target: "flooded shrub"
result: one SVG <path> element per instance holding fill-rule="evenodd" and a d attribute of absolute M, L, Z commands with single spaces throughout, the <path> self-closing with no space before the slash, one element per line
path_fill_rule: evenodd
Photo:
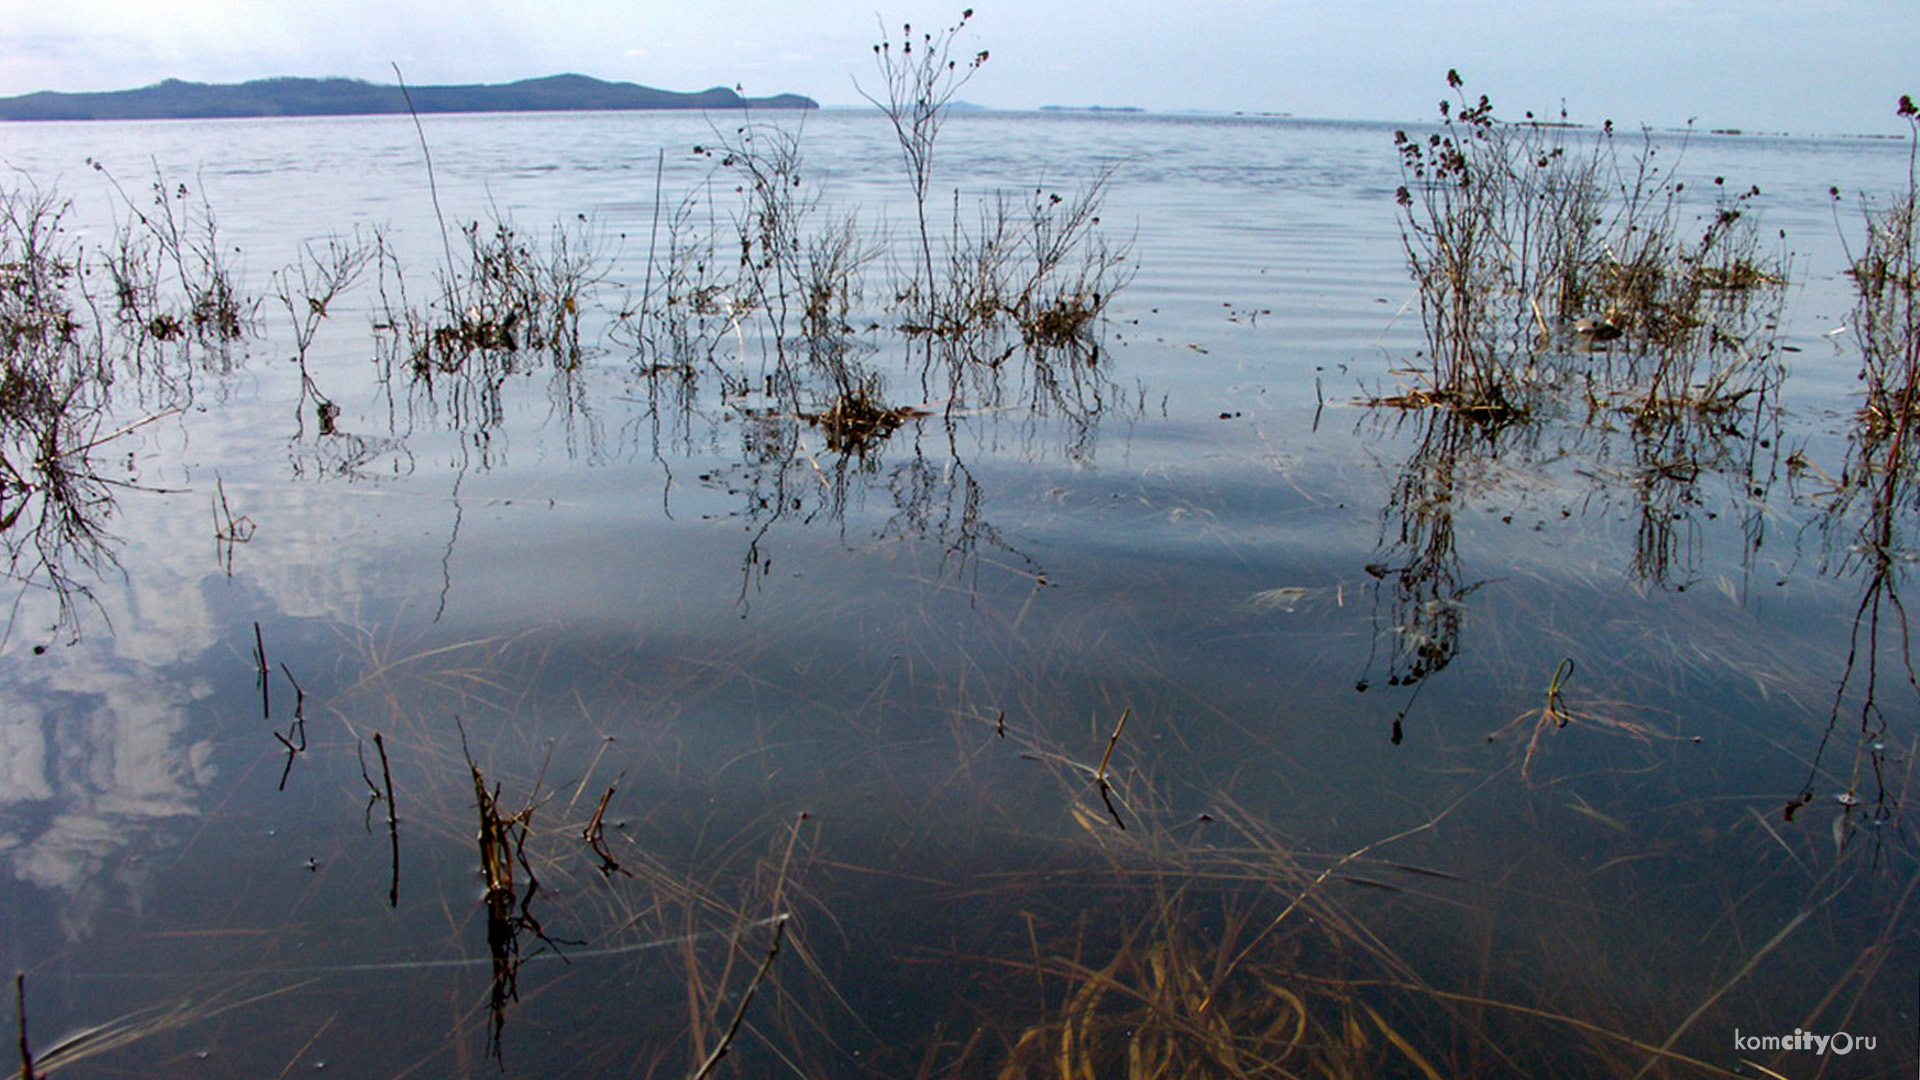
<path fill-rule="evenodd" d="M 95 171 L 107 179 L 116 192 L 128 219 L 118 228 L 102 262 L 115 303 L 116 316 L 129 337 L 127 344 L 137 354 L 148 340 L 164 344 L 191 340 L 213 348 L 212 356 L 224 356 L 224 349 L 245 337 L 252 328 L 259 303 L 240 288 L 211 204 L 183 182 L 172 181 L 156 168 L 144 200 L 133 197 L 100 161 L 89 161 Z"/>
<path fill-rule="evenodd" d="M 1911 449 L 1920 413 L 1920 236 L 1913 227 L 1920 204 L 1920 110 L 1903 94 L 1895 111 L 1910 127 L 1908 185 L 1887 204 L 1865 210 L 1865 244 L 1846 271 L 1855 287 L 1854 338 L 1859 354 L 1863 397 L 1849 432 L 1846 462 L 1836 478 L 1816 466 L 1801 452 L 1788 462 L 1795 476 L 1812 487 L 1809 501 L 1819 510 L 1830 573 L 1860 579 L 1860 594 L 1851 617 L 1847 655 L 1833 692 L 1828 721 L 1802 789 L 1785 809 L 1788 818 L 1815 801 L 1824 763 L 1830 756 L 1853 761 L 1842 796 L 1845 817 L 1879 824 L 1897 819 L 1903 798 L 1887 779 L 1895 768 L 1888 751 L 1900 708 L 1889 708 L 1887 688 L 1920 691 L 1916 678 L 1910 624 L 1900 589 L 1914 562 L 1916 508 L 1920 508 L 1920 466 Z"/>
<path fill-rule="evenodd" d="M 76 245 L 66 238 L 63 222 L 71 206 L 56 196 L 30 189 L 0 192 L 0 299 L 0 350 L 4 350 L 6 374 L 12 381 L 77 358 L 81 327 L 75 304 L 84 302 L 80 295 L 81 257 Z"/>
<path fill-rule="evenodd" d="M 474 352 L 523 350 L 548 354 L 556 364 L 570 366 L 580 362 L 579 312 L 583 293 L 597 281 L 602 269 L 587 231 L 553 227 L 544 246 L 527 240 L 510 220 L 496 219 L 487 227 L 476 221 L 462 227 L 466 260 L 443 285 L 447 309 L 416 348 L 416 359 L 449 371 Z"/>
<path fill-rule="evenodd" d="M 1007 318 L 1030 347 L 1057 348 L 1086 341 L 1085 332 L 1103 313 L 1107 300 L 1130 278 L 1124 245 L 1108 245 L 1098 233 L 1108 171 L 1070 197 L 1038 187 L 1027 205 L 1016 208 L 1005 195 L 983 201 L 972 229 L 965 224 L 957 191 L 947 235 L 937 237 L 928 213 L 935 145 L 956 93 L 970 81 L 990 57 L 985 49 L 963 58 L 956 55 L 956 36 L 968 27 L 973 11 L 968 8 L 952 26 L 916 37 L 910 24 L 903 26 L 898 41 L 886 40 L 872 47 L 883 87 L 879 93 L 860 92 L 887 116 L 900 147 L 916 212 L 918 258 L 896 296 L 905 311 L 907 333 L 954 337 L 999 330 Z"/>
<path fill-rule="evenodd" d="M 932 219 L 934 149 L 956 93 L 987 59 L 983 51 L 962 62 L 954 39 L 970 22 L 969 10 L 951 28 L 915 35 L 910 27 L 873 49 L 884 88 L 867 96 L 888 118 L 899 143 L 915 210 L 914 231 L 901 246 L 852 210 L 838 210 L 810 180 L 800 134 L 765 123 L 739 123 L 692 150 L 713 167 L 706 182 L 663 214 L 658 190 L 642 296 L 619 315 L 614 337 L 631 345 L 652 393 L 691 401 L 703 379 L 722 405 L 756 418 L 796 419 L 824 431 L 830 450 L 863 459 L 932 400 L 952 409 L 1004 404 L 1015 396 L 1040 409 L 1087 413 L 1086 389 L 1097 380 L 1098 338 L 1110 301 L 1132 278 L 1128 246 L 1105 238 L 1100 215 L 1111 173 L 1105 170 L 1070 194 L 1038 185 L 1022 195 L 994 192 L 970 204 L 956 190 L 944 229 Z M 894 401 L 879 357 L 905 361 L 898 375 L 919 379 L 915 405 Z"/>
<path fill-rule="evenodd" d="M 1610 120 L 1595 132 L 1529 116 L 1518 124 L 1497 118 L 1486 95 L 1470 100 L 1456 71 L 1448 74 L 1456 100 L 1440 102 L 1440 123 L 1423 138 L 1396 131 L 1403 181 L 1395 196 L 1401 209 L 1403 245 L 1418 288 L 1429 346 L 1421 390 L 1388 403 L 1440 405 L 1500 420 L 1519 417 L 1574 352 L 1590 354 L 1601 344 L 1621 351 L 1627 362 L 1600 367 L 1599 397 L 1632 414 L 1725 407 L 1775 381 L 1769 336 L 1777 321 L 1760 297 L 1775 298 L 1786 283 L 1783 257 L 1763 252 L 1750 203 L 1761 194 L 1757 186 L 1732 194 L 1721 177 L 1699 233 L 1693 234 L 1690 196 L 1650 134 L 1631 158 L 1623 158 Z"/>
<path fill-rule="evenodd" d="M 304 244 L 297 260 L 274 275 L 275 293 L 287 313 L 293 339 L 294 359 L 301 371 L 301 399 L 296 405 L 296 413 L 302 415 L 309 399 L 313 404 L 322 436 L 333 434 L 340 408 L 321 392 L 308 364 L 308 355 L 322 321 L 328 318 L 333 303 L 356 283 L 376 252 L 370 243 L 357 233 L 351 237 L 334 235 Z"/>
<path fill-rule="evenodd" d="M 76 626 L 74 605 L 89 596 L 82 572 L 110 566 L 113 557 L 102 534 L 113 499 L 107 483 L 97 474 L 88 453 L 99 444 L 114 375 L 114 359 L 99 329 L 85 321 L 93 302 L 87 288 L 86 254 L 64 225 L 71 204 L 56 194 L 29 188 L 0 190 L 0 564 L 0 575 L 54 596 L 60 626 Z M 10 631 L 17 603 L 11 609 L 5 630 Z"/>
<path fill-rule="evenodd" d="M 1920 113 L 1909 96 L 1901 97 L 1897 112 L 1912 128 L 1907 189 L 1886 206 L 1866 211 L 1865 245 L 1848 270 L 1857 291 L 1856 336 L 1862 356 L 1861 377 L 1867 391 L 1862 413 L 1869 430 L 1887 434 L 1908 429 L 1916 415 L 1916 393 L 1920 393 L 1920 246 L 1920 232 L 1916 232 L 1916 217 L 1920 215 Z"/>
<path fill-rule="evenodd" d="M 484 430 L 497 426 L 503 416 L 502 388 L 508 378 L 541 369 L 549 370 L 563 399 L 569 394 L 566 385 L 581 372 L 588 350 L 582 339 L 581 322 L 608 267 L 591 224 L 582 216 L 572 223 L 553 225 L 544 241 L 526 236 L 511 220 L 473 221 L 462 227 L 463 255 L 448 245 L 449 264 L 439 272 L 435 300 L 416 308 L 408 299 L 403 268 L 383 239 L 377 239 L 372 254 L 384 307 L 375 328 L 383 333 L 377 348 L 383 381 L 400 375 L 430 409 L 445 408 L 452 424 Z M 338 259 L 359 256 L 350 248 L 331 252 L 315 276 L 320 283 L 348 268 L 356 277 L 360 268 L 340 266 Z M 320 404 L 323 435 L 329 426 L 325 398 L 309 388 Z"/>
<path fill-rule="evenodd" d="M 932 181 L 934 152 L 940 130 L 948 118 L 955 95 L 973 78 L 989 58 L 988 50 L 980 50 L 967 57 L 955 57 L 956 36 L 967 28 L 974 11 L 969 7 L 952 26 L 915 36 L 911 23 L 902 25 L 898 43 L 887 37 L 873 46 L 876 68 L 883 86 L 878 95 L 858 87 L 862 96 L 886 115 L 898 141 L 915 208 L 920 260 L 910 279 L 904 298 L 920 298 L 926 315 L 930 315 L 936 265 L 928 207 Z"/>

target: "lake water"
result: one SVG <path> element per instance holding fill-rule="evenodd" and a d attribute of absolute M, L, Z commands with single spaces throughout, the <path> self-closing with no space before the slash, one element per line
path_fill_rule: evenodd
<path fill-rule="evenodd" d="M 209 258 L 230 272 L 251 316 L 237 339 L 149 338 L 54 457 L 7 421 L 8 632 L 0 659 L 0 957 L 23 977 L 32 1046 L 61 1076 L 690 1076 L 813 1076 L 1903 1076 L 1920 1053 L 1910 794 L 1920 705 L 1899 598 L 1908 555 L 1874 573 L 1857 537 L 1909 534 L 1916 505 L 1904 488 L 1874 506 L 1834 496 L 1857 440 L 1859 346 L 1847 259 L 1863 232 L 1859 205 L 1906 190 L 1905 142 L 1665 135 L 1655 144 L 1695 189 L 1760 187 L 1748 209 L 1791 269 L 1776 328 L 1755 341 L 1785 379 L 1706 428 L 1649 435 L 1566 402 L 1498 432 L 1446 412 L 1361 404 L 1414 387 L 1427 340 L 1401 240 L 1393 128 L 1284 119 L 957 113 L 939 135 L 929 205 L 935 255 L 1002 193 L 1017 216 L 1107 176 L 1098 229 L 1114 255 L 1105 321 L 1061 351 L 970 341 L 964 367 L 933 336 L 897 333 L 920 234 L 892 130 L 874 113 L 796 116 L 803 240 L 847 219 L 867 262 L 831 353 L 747 293 L 735 274 L 743 173 L 693 149 L 740 142 L 739 118 L 643 114 L 427 117 L 430 171 L 407 118 L 21 125 L 0 129 L 7 190 L 72 199 L 61 236 L 96 268 L 161 190 L 187 241 L 159 289 Z M 414 353 L 403 329 L 457 323 L 471 294 L 445 301 L 472 223 L 510 222 L 526 260 L 591 249 L 573 304 L 580 348 L 468 349 L 463 362 Z M 850 371 L 897 413 L 851 435 L 831 427 L 832 375 Z M 317 307 L 327 239 L 384 255 Z M 1862 1039 L 1850 1054 L 1743 1043 L 1800 1031 Z"/>

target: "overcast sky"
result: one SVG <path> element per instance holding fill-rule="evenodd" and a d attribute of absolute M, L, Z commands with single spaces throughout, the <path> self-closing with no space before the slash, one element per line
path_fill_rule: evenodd
<path fill-rule="evenodd" d="M 1920 94 L 1920 3 L 1915 0 L 1531 0 L 1527 2 L 1383 0 L 1219 0 L 1187 5 L 1160 0 L 979 0 L 964 46 L 993 57 L 962 97 L 1003 108 L 1099 104 L 1174 110 L 1262 111 L 1331 118 L 1406 120 L 1430 116 L 1452 66 L 1507 116 L 1567 109 L 1574 120 L 1674 127 L 1695 118 L 1702 127 L 1807 133 L 1906 131 L 1892 113 L 1900 93 Z M 740 83 L 751 94 L 799 92 L 829 105 L 858 103 L 855 79 L 872 84 L 870 46 L 879 40 L 879 18 L 930 27 L 952 22 L 966 3 L 866 6 L 821 0 L 16 0 L 0 0 L 0 94 L 132 88 L 168 78 L 221 82 L 280 75 L 345 76 L 391 83 L 394 62 L 412 83 L 494 82 L 570 71 L 680 91 Z"/>

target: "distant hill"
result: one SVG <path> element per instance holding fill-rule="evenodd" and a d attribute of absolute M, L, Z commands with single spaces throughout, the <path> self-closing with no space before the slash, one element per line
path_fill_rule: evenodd
<path fill-rule="evenodd" d="M 792 93 L 751 99 L 722 86 L 694 93 L 666 91 L 632 83 L 603 81 L 583 75 L 565 74 L 501 84 L 409 86 L 404 94 L 399 86 L 346 79 L 277 78 L 234 84 L 209 84 L 170 80 L 135 90 L 81 93 L 40 92 L 0 99 L 0 120 L 104 120 L 391 114 L 408 112 L 408 95 L 418 113 L 443 113 L 695 109 L 817 109 L 815 101 Z"/>

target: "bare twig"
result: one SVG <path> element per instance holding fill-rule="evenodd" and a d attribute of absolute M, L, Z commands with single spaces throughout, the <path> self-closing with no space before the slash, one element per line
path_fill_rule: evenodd
<path fill-rule="evenodd" d="M 1126 824 L 1117 811 L 1112 798 L 1111 786 L 1107 778 L 1107 772 L 1112 754 L 1131 714 L 1131 706 L 1125 708 L 1114 730 L 1095 774 L 1096 783 L 1104 804 L 1110 815 L 1121 830 L 1126 830 Z"/>
<path fill-rule="evenodd" d="M 692 1075 L 690 1080 L 704 1080 L 728 1053 L 745 1017 L 747 1009 L 768 973 L 781 948 L 788 919 L 786 913 L 775 916 L 774 934 L 767 953 L 754 977 L 747 987 L 726 1032 L 719 1043 Z"/>
<path fill-rule="evenodd" d="M 1131 714 L 1130 706 L 1125 708 L 1113 732 L 1096 772 L 1096 779 L 1104 783 L 1109 763 L 1115 747 Z"/>
<path fill-rule="evenodd" d="M 630 878 L 634 875 L 614 859 L 604 836 L 603 818 L 612 797 L 617 789 L 618 783 L 617 779 L 602 795 L 590 820 L 582 832 L 582 837 L 600 861 L 599 869 L 604 877 L 610 877 L 617 872 Z"/>
<path fill-rule="evenodd" d="M 39 1080 L 40 1075 L 36 1070 L 28 1035 L 26 1005 L 24 985 L 24 973 L 18 973 L 16 977 L 16 997 L 18 1021 L 18 1041 L 21 1060 L 20 1080 Z"/>
<path fill-rule="evenodd" d="M 383 736 L 377 731 L 374 735 L 374 742 L 380 759 L 387 813 L 387 821 L 390 840 L 391 862 L 390 890 L 389 895 L 390 907 L 398 907 L 399 849 L 397 830 L 398 822 L 388 756 L 385 750 Z"/>
<path fill-rule="evenodd" d="M 304 705 L 304 692 L 284 662 L 280 666 L 296 695 L 295 714 L 288 734 L 284 735 L 277 730 L 272 732 L 273 736 L 287 751 L 287 759 L 279 784 L 279 790 L 284 791 L 296 756 L 305 752 L 307 746 L 305 730 Z"/>
<path fill-rule="evenodd" d="M 256 643 L 255 657 L 257 672 L 257 683 L 261 692 L 263 719 L 271 719 L 270 702 L 270 669 L 265 652 L 263 633 L 259 622 L 255 621 L 253 625 L 255 633 Z"/>

